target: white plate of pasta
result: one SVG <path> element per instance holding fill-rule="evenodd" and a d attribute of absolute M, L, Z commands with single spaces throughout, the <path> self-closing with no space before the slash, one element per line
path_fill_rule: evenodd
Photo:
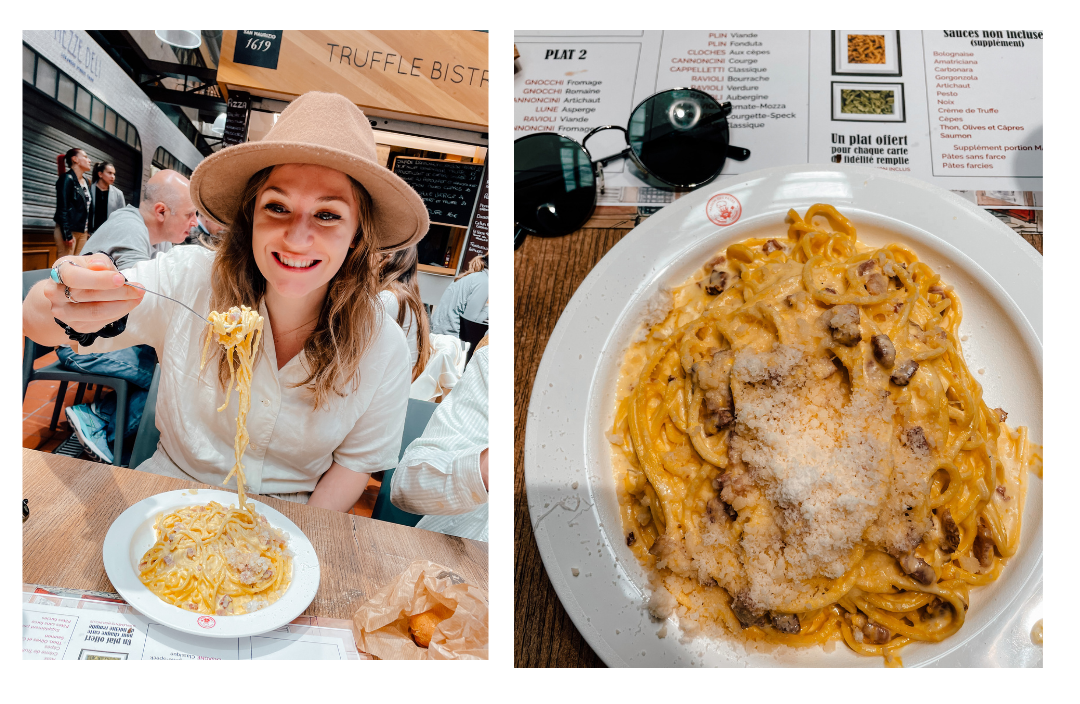
<path fill-rule="evenodd" d="M 525 473 L 532 525 L 549 577 L 574 623 L 606 663 L 623 666 L 738 666 L 1041 665 L 1042 555 L 1042 307 L 1042 256 L 995 218 L 955 195 L 916 180 L 873 169 L 814 165 L 763 170 L 699 189 L 653 215 L 612 249 L 579 287 L 552 334 L 534 384 L 526 430 Z"/>
<path fill-rule="evenodd" d="M 152 496 L 129 507 L 111 524 L 103 546 L 104 567 L 115 589 L 129 604 L 145 616 L 168 627 L 194 635 L 224 638 L 249 636 L 271 631 L 292 621 L 306 609 L 319 589 L 320 569 L 314 548 L 300 529 L 277 510 L 250 498 L 246 510 L 239 507 L 238 494 L 219 490 L 174 490 Z"/>

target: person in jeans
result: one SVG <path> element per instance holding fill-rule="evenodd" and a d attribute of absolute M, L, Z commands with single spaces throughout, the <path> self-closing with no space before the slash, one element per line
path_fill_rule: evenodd
<path fill-rule="evenodd" d="M 90 170 L 92 165 L 89 157 L 81 148 L 72 148 L 63 156 L 67 169 L 56 182 L 56 202 L 54 238 L 57 246 L 57 257 L 80 254 L 88 236 L 88 219 L 91 199 L 89 189 L 83 177 Z"/>
<path fill-rule="evenodd" d="M 89 238 L 84 248 L 87 255 L 97 252 L 107 253 L 118 269 L 126 269 L 168 251 L 176 244 L 184 241 L 190 229 L 196 225 L 195 209 L 190 196 L 188 180 L 176 171 L 162 169 L 146 183 L 141 206 L 122 206 Z M 99 354 L 76 354 L 67 346 L 58 347 L 57 354 L 63 367 L 72 371 L 123 378 L 137 387 L 129 396 L 124 437 L 137 433 L 157 360 L 153 347 L 141 345 Z M 112 449 L 116 431 L 116 395 L 111 391 L 97 403 L 72 406 L 65 409 L 66 416 L 79 441 L 90 454 L 108 463 L 113 463 Z"/>
<path fill-rule="evenodd" d="M 95 165 L 92 172 L 91 187 L 92 194 L 91 203 L 89 231 L 92 234 L 100 228 L 112 213 L 126 205 L 123 193 L 113 185 L 116 178 L 116 168 L 111 162 L 104 161 Z"/>

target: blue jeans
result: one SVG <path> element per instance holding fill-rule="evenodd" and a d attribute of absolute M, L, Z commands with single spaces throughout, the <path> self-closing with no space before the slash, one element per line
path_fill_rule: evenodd
<path fill-rule="evenodd" d="M 128 392 L 127 419 L 124 437 L 129 436 L 137 432 L 142 416 L 157 359 L 153 348 L 144 344 L 107 353 L 93 354 L 76 354 L 68 347 L 58 347 L 57 352 L 62 367 L 71 371 L 121 378 L 138 387 Z M 111 447 L 115 437 L 116 393 L 111 390 L 89 409 L 106 423 L 107 443 Z"/>

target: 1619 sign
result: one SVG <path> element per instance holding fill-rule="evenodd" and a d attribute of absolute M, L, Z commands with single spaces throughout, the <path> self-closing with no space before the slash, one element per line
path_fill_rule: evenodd
<path fill-rule="evenodd" d="M 238 30 L 237 33 L 233 59 L 234 63 L 261 67 L 276 70 L 280 52 L 283 30 Z"/>

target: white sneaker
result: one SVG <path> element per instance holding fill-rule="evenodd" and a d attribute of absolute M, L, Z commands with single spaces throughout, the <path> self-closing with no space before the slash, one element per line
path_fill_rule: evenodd
<path fill-rule="evenodd" d="M 85 405 L 65 407 L 65 416 L 73 429 L 79 441 L 89 454 L 109 464 L 113 464 L 113 453 L 109 450 L 106 438 L 106 431 L 104 422 L 88 410 Z"/>

